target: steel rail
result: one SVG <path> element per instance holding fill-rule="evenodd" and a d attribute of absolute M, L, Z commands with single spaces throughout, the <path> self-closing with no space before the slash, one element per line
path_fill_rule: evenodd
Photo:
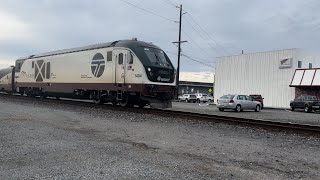
<path fill-rule="evenodd" d="M 89 101 L 65 99 L 61 100 L 50 99 L 32 98 L 21 96 L 12 96 L 0 94 L 0 97 L 3 96 L 11 98 L 38 101 L 49 103 L 55 103 L 71 105 L 80 105 L 88 107 L 95 107 L 101 109 L 120 111 L 132 112 L 144 114 L 152 114 L 160 116 L 164 116 L 174 118 L 180 118 L 185 119 L 220 123 L 241 125 L 242 126 L 247 126 L 266 129 L 270 130 L 285 131 L 290 131 L 296 133 L 306 133 L 312 135 L 320 135 L 320 126 L 308 124 L 302 124 L 270 120 L 245 118 L 229 116 L 216 115 L 190 112 L 162 109 L 140 108 L 130 107 L 114 106 L 110 104 L 96 105 Z"/>

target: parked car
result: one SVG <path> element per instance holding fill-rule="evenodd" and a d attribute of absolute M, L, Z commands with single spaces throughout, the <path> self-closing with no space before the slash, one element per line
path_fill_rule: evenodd
<path fill-rule="evenodd" d="M 214 101 L 214 97 L 210 95 L 208 95 L 207 98 L 208 102 L 213 102 Z"/>
<path fill-rule="evenodd" d="M 261 109 L 261 103 L 257 101 L 255 101 L 252 97 L 245 95 L 225 95 L 218 99 L 217 103 L 217 107 L 220 111 L 224 111 L 226 109 L 231 109 L 237 111 L 235 112 L 239 112 L 245 110 L 254 110 L 258 113 Z"/>
<path fill-rule="evenodd" d="M 312 112 L 314 110 L 320 110 L 320 100 L 315 96 L 304 95 L 297 98 L 290 102 L 290 107 L 291 111 L 294 111 L 296 109 L 304 109 L 304 111 L 308 113 L 308 112 Z"/>
<path fill-rule="evenodd" d="M 206 103 L 208 100 L 208 95 L 204 93 L 197 93 L 195 94 L 197 98 L 197 102 L 200 103 L 201 102 Z"/>
<path fill-rule="evenodd" d="M 191 102 L 195 103 L 197 100 L 197 99 L 196 95 L 192 94 L 182 94 L 184 95 L 180 95 L 178 98 L 179 103 L 180 102 L 183 101 L 187 102 Z"/>
<path fill-rule="evenodd" d="M 248 96 L 252 97 L 255 101 L 257 101 L 261 103 L 261 109 L 263 109 L 264 105 L 263 100 L 264 102 L 264 99 L 261 95 L 257 94 L 252 94 Z"/>

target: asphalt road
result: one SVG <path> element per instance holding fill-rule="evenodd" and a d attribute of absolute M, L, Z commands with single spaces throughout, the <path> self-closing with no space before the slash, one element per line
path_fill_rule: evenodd
<path fill-rule="evenodd" d="M 27 98 L 25 100 L 0 97 L 0 179 L 320 179 L 320 138 L 279 132 L 270 132 L 266 130 L 232 126 L 219 123 L 201 122 L 185 119 L 172 119 L 152 115 L 114 111 L 106 109 L 76 105 L 59 104 L 59 101 L 49 102 L 34 102 Z"/>
<path fill-rule="evenodd" d="M 312 113 L 306 113 L 301 110 L 296 110 L 293 112 L 289 110 L 283 109 L 266 109 L 268 108 L 263 109 L 259 112 L 249 110 L 242 112 L 238 113 L 232 110 L 225 110 L 225 112 L 220 112 L 215 105 L 210 105 L 203 103 L 193 103 L 177 102 L 173 102 L 173 110 L 202 113 L 209 114 L 221 115 L 226 116 L 239 117 L 257 119 L 271 120 L 285 122 L 316 125 L 320 126 L 320 113 L 319 111 Z"/>

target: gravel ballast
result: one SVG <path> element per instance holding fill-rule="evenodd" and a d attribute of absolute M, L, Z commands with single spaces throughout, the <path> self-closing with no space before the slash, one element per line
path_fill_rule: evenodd
<path fill-rule="evenodd" d="M 0 179 L 320 179 L 320 138 L 291 133 L 277 132 L 225 124 L 221 123 L 201 122 L 185 119 L 174 119 L 154 115 L 110 110 L 106 108 L 85 107 L 80 105 L 62 104 L 57 101 L 47 102 L 33 101 L 29 98 L 21 99 L 14 99 L 0 96 Z"/>

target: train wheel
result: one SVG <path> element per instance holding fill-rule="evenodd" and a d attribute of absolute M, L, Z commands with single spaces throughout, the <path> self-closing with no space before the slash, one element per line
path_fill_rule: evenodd
<path fill-rule="evenodd" d="M 143 102 L 139 102 L 138 105 L 139 108 L 144 108 L 146 105 L 147 104 Z"/>
<path fill-rule="evenodd" d="M 24 93 L 27 97 L 34 97 L 32 91 L 33 90 L 25 90 Z"/>
<path fill-rule="evenodd" d="M 128 95 L 123 95 L 123 99 L 119 102 L 121 106 L 126 107 L 130 105 L 129 100 L 129 99 Z"/>
<path fill-rule="evenodd" d="M 46 99 L 47 97 L 48 96 L 44 93 L 41 93 L 40 98 L 42 99 Z"/>
<path fill-rule="evenodd" d="M 93 103 L 96 104 L 98 104 L 99 105 L 104 103 L 104 101 L 100 99 L 93 99 Z"/>

